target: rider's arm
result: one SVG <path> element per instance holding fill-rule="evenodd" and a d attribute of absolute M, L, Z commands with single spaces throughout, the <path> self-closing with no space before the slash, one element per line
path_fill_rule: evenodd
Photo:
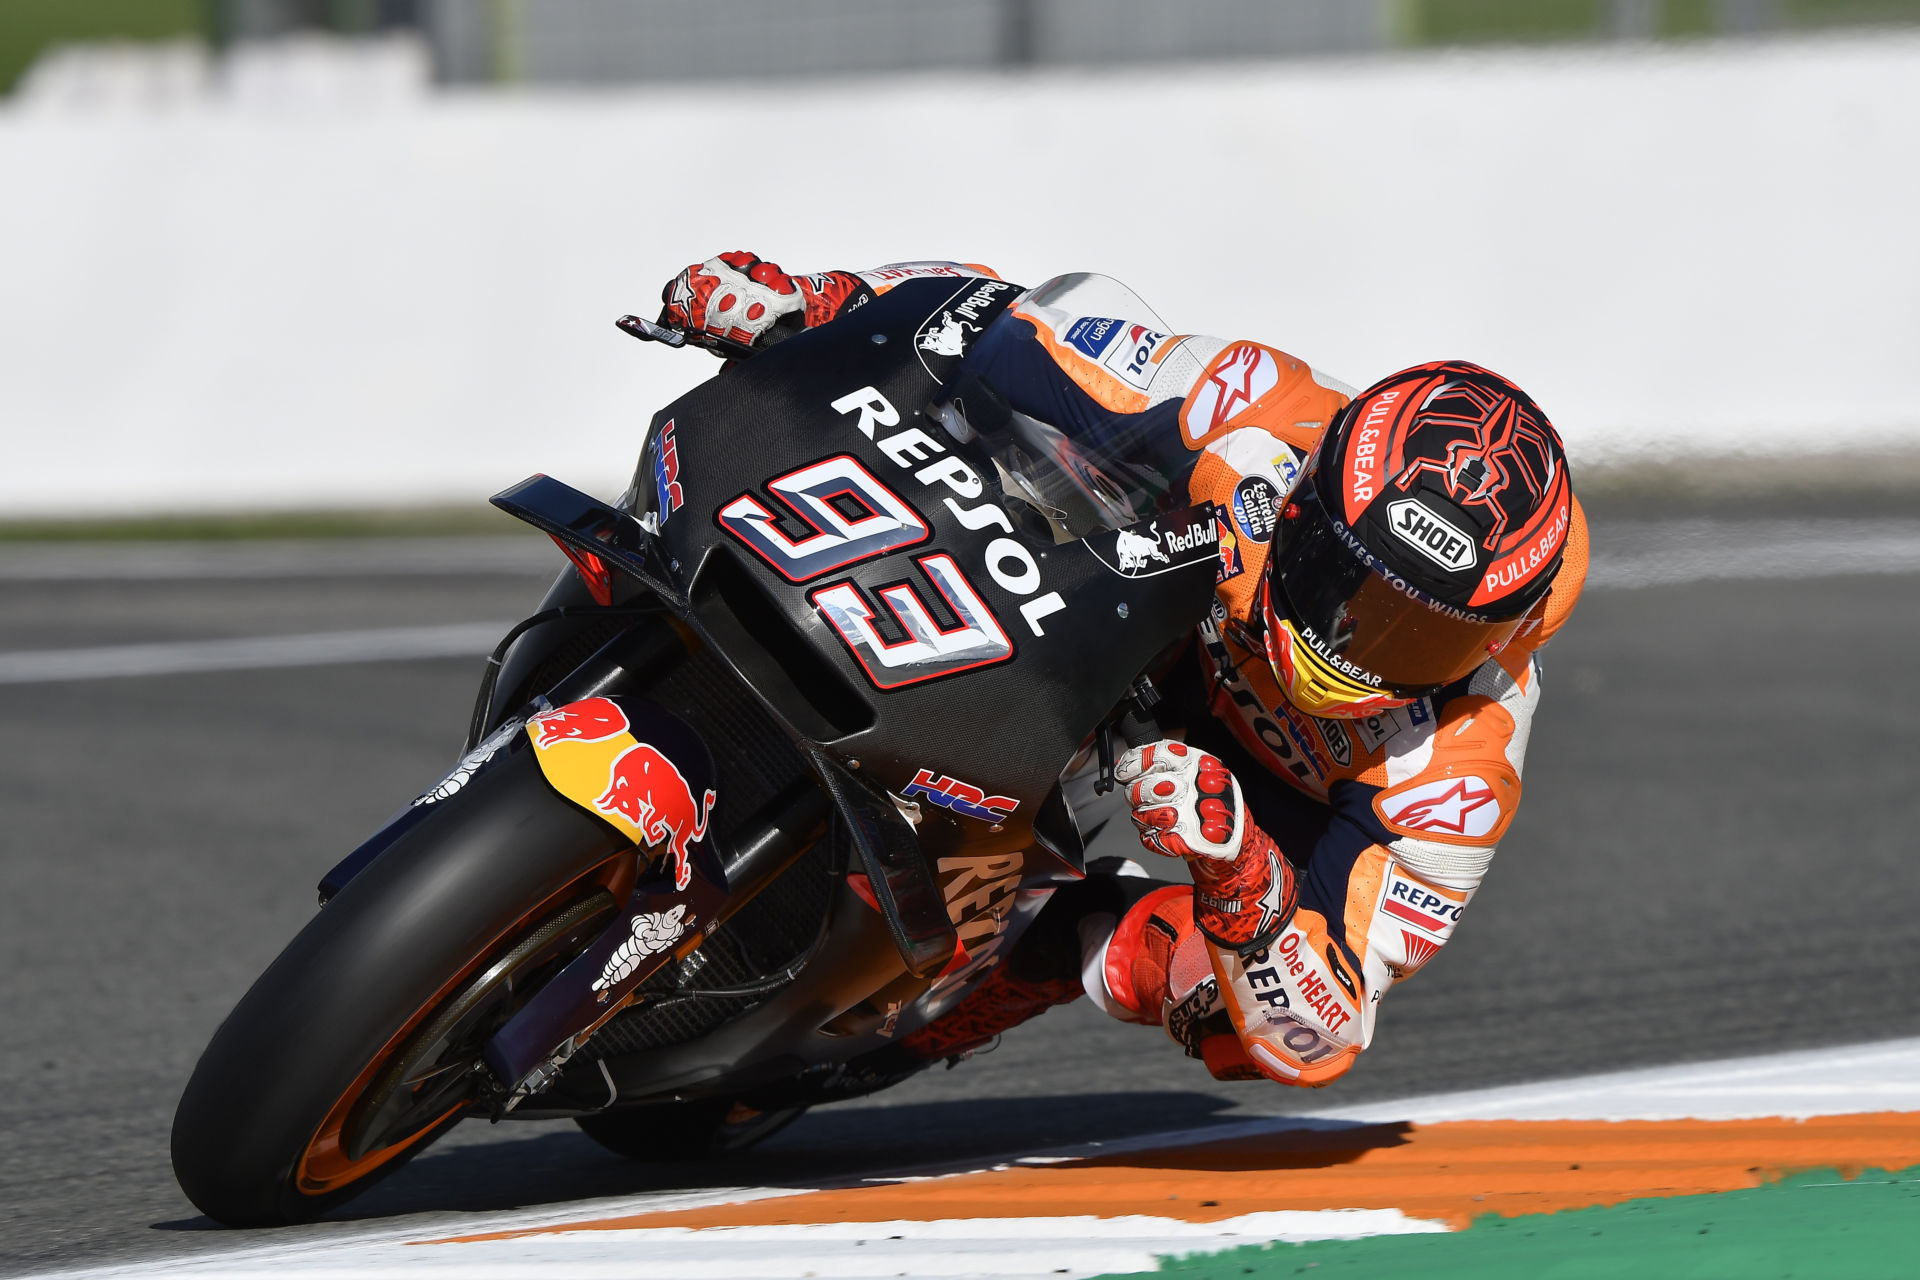
<path fill-rule="evenodd" d="M 744 349 L 761 350 L 805 329 L 821 325 L 883 294 L 902 281 L 919 278 L 997 276 L 985 266 L 938 261 L 896 263 L 859 272 L 839 270 L 795 275 L 746 251 L 732 251 L 686 267 L 662 289 L 661 323 L 716 339 L 717 354 L 738 355 Z"/>
<path fill-rule="evenodd" d="M 970 363 L 1020 412 L 1120 456 L 1155 465 L 1179 499 L 1230 506 L 1235 483 L 1246 474 L 1263 473 L 1282 491 L 1326 424 L 1349 401 L 1351 389 L 1282 351 L 1261 344 L 1162 331 L 1151 317 L 1092 316 L 1044 302 L 1060 294 L 1049 281 L 1010 308 L 1011 323 L 995 324 L 969 352 Z"/>
<path fill-rule="evenodd" d="M 1019 323 L 996 326 L 970 355 L 1016 409 L 1078 438 L 1101 440 L 1125 434 L 1132 454 L 1156 455 L 1174 484 L 1192 484 L 1194 501 L 1214 499 L 1209 491 L 1229 468 L 1237 475 L 1256 465 L 1284 476 L 1280 463 L 1303 455 L 1352 390 L 1282 351 L 1259 344 L 1164 332 L 1151 317 L 1083 315 L 1071 307 L 1072 289 L 1062 307 L 1043 302 L 1060 294 L 1048 281 L 1010 309 Z M 899 262 L 862 270 L 793 275 L 747 252 L 733 252 L 688 267 L 663 289 L 663 322 L 758 349 L 852 311 L 906 281 L 929 278 L 999 277 L 989 266 L 942 260 Z M 1275 445 L 1257 444 L 1242 431 L 1249 426 L 1274 437 Z"/>

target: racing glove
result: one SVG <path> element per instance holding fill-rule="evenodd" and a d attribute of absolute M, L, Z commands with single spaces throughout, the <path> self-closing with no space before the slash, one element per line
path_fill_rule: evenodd
<path fill-rule="evenodd" d="M 1246 954 L 1272 942 L 1295 914 L 1298 890 L 1291 865 L 1247 811 L 1238 782 L 1219 758 L 1171 739 L 1126 751 L 1115 767 L 1115 779 L 1125 787 L 1133 821 L 1145 849 L 1187 860 L 1195 885 L 1195 925 L 1208 939 L 1225 948 Z"/>
<path fill-rule="evenodd" d="M 795 276 L 749 252 L 735 250 L 687 267 L 662 289 L 663 308 L 660 323 L 748 348 L 763 349 L 805 328 L 815 327 L 833 318 L 850 300 L 872 296 L 859 276 L 839 271 Z"/>

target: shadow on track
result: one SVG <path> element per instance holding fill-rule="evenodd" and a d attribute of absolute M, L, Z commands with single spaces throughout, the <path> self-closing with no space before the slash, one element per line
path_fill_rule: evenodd
<path fill-rule="evenodd" d="M 471 1121 L 433 1149 L 322 1221 L 368 1221 L 419 1213 L 494 1212 L 603 1197 L 739 1186 L 808 1188 L 864 1177 L 1015 1156 L 1051 1147 L 1119 1139 L 1225 1123 L 1231 1102 L 1193 1091 L 1053 1095 L 991 1101 L 957 1101 L 829 1107 L 810 1112 L 762 1145 L 747 1152 L 699 1163 L 651 1165 L 630 1162 L 603 1149 L 568 1122 L 493 1126 Z M 221 1231 L 210 1219 L 199 1217 L 151 1223 L 161 1231 Z"/>

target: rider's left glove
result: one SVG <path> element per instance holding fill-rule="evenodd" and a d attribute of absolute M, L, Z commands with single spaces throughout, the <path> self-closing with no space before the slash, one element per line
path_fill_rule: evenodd
<path fill-rule="evenodd" d="M 749 348 L 762 349 L 805 328 L 823 324 L 866 285 L 858 277 L 844 271 L 794 276 L 748 252 L 735 250 L 687 267 L 663 288 L 661 323 Z"/>
<path fill-rule="evenodd" d="M 1132 818 L 1145 849 L 1186 859 L 1195 883 L 1195 925 L 1218 945 L 1245 953 L 1270 943 L 1292 917 L 1297 905 L 1297 888 L 1292 866 L 1247 811 L 1238 782 L 1220 759 L 1175 740 L 1164 740 L 1126 752 L 1116 764 L 1115 777 L 1126 789 Z"/>

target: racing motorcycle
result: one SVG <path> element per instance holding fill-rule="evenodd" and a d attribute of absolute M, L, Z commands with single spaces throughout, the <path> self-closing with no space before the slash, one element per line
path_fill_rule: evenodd
<path fill-rule="evenodd" d="M 180 1186 L 209 1217 L 237 1227 L 311 1219 L 361 1192 L 466 1118 L 571 1118 L 602 1145 L 640 1160 L 689 1160 L 749 1146 L 815 1105 L 886 1088 L 928 1065 L 899 1042 L 949 1011 L 1001 964 L 1051 893 L 1085 875 L 1086 843 L 1111 798 L 1115 752 L 1154 736 L 1152 671 L 1207 613 L 1223 548 L 1213 507 L 1187 505 L 1136 441 L 1079 439 L 1010 407 L 982 356 L 1005 334 L 1018 285 L 976 276 L 909 280 L 841 318 L 732 365 L 654 415 L 630 489 L 612 506 L 544 475 L 514 485 L 492 501 L 551 537 L 569 561 L 539 609 L 511 630 L 490 659 L 456 765 L 322 878 L 319 911 L 242 998 L 206 1048 L 176 1110 L 171 1155 Z M 1152 314 L 1113 280 L 1071 275 L 1042 286 L 1036 300 L 1089 314 Z M 634 336 L 686 347 L 690 335 L 625 316 Z"/>

